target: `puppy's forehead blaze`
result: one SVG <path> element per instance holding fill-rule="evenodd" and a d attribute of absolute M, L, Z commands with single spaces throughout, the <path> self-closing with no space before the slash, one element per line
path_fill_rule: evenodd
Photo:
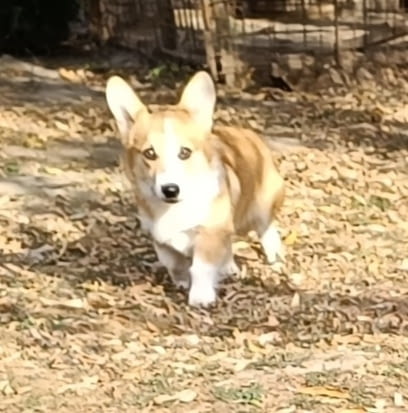
<path fill-rule="evenodd" d="M 193 141 L 200 132 L 190 116 L 186 111 L 180 110 L 166 110 L 164 111 L 155 112 L 149 115 L 148 122 L 135 122 L 134 129 L 134 133 L 139 134 L 139 141 L 141 149 L 152 145 L 159 152 L 170 140 L 174 146 L 174 143 L 178 143 L 183 146 L 189 143 L 191 145 L 195 143 Z"/>

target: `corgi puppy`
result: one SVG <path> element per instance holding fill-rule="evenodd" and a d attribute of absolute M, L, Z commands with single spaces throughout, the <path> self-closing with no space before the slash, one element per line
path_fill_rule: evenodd
<path fill-rule="evenodd" d="M 274 225 L 274 219 L 284 199 L 284 181 L 276 169 L 270 149 L 260 136 L 249 130 L 235 127 L 213 126 L 213 117 L 216 100 L 215 86 L 208 72 L 200 71 L 193 76 L 184 89 L 177 105 L 164 106 L 154 111 L 145 106 L 133 90 L 122 78 L 115 76 L 109 78 L 106 88 L 107 103 L 115 119 L 124 148 L 121 161 L 126 176 L 132 186 L 139 216 L 143 228 L 151 234 L 158 259 L 167 269 L 175 284 L 188 289 L 188 303 L 192 306 L 208 306 L 216 302 L 216 289 L 220 278 L 239 272 L 232 255 L 232 238 L 234 234 L 245 235 L 253 229 L 258 234 L 269 262 L 274 262 L 282 253 L 281 237 Z"/>

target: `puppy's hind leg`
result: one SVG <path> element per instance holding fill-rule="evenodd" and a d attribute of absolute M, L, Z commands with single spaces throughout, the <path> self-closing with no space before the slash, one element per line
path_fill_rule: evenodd
<path fill-rule="evenodd" d="M 269 202 L 266 203 L 268 213 L 263 216 L 262 224 L 258 229 L 258 233 L 266 256 L 269 263 L 274 263 L 278 261 L 285 261 L 285 255 L 284 246 L 281 240 L 280 234 L 277 228 L 274 224 L 274 220 L 283 203 L 285 194 L 285 189 L 283 180 L 280 179 L 280 184 L 276 183 L 275 189 Z M 271 182 L 276 182 L 276 176 L 271 178 Z"/>
<path fill-rule="evenodd" d="M 285 255 L 284 246 L 281 240 L 281 237 L 278 230 L 274 224 L 270 222 L 270 224 L 266 229 L 261 235 L 261 244 L 263 248 L 268 262 L 272 264 L 279 260 L 284 261 L 285 259 Z"/>
<path fill-rule="evenodd" d="M 232 245 L 226 259 L 220 270 L 220 279 L 222 280 L 228 278 L 228 277 L 236 275 L 240 273 L 240 270 L 238 266 L 235 261 L 232 250 Z"/>

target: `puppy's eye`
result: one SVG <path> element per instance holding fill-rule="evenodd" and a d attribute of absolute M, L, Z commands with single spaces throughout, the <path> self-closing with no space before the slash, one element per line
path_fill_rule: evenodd
<path fill-rule="evenodd" d="M 186 147 L 182 147 L 180 150 L 179 155 L 178 155 L 181 160 L 185 160 L 189 158 L 190 157 L 192 152 L 191 149 L 190 149 Z"/>
<path fill-rule="evenodd" d="M 142 152 L 144 156 L 144 157 L 149 160 L 156 160 L 158 157 L 156 153 L 152 147 L 151 147 Z"/>

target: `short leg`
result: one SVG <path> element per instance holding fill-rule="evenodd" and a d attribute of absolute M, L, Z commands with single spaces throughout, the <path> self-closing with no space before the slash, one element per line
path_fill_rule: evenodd
<path fill-rule="evenodd" d="M 239 274 L 240 270 L 237 264 L 236 263 L 231 249 L 229 256 L 226 261 L 224 265 L 221 267 L 220 274 L 221 279 L 224 279 L 229 277 L 235 275 Z"/>
<path fill-rule="evenodd" d="M 284 253 L 284 247 L 282 243 L 280 235 L 276 227 L 271 223 L 263 233 L 261 236 L 261 243 L 268 261 L 270 264 L 274 263 L 280 259 L 280 260 L 284 261 L 285 254 Z"/>
<path fill-rule="evenodd" d="M 190 285 L 190 281 L 189 268 L 191 263 L 189 259 L 181 254 L 177 251 L 170 247 L 162 244 L 154 243 L 155 250 L 159 260 L 163 266 L 165 266 L 173 282 L 177 287 L 181 287 L 185 289 L 188 289 Z"/>
<path fill-rule="evenodd" d="M 231 245 L 231 241 L 229 233 L 217 230 L 205 230 L 197 236 L 195 246 L 193 261 L 190 271 L 191 277 L 191 287 L 189 292 L 188 303 L 192 306 L 200 306 L 207 307 L 216 301 L 216 290 L 224 264 L 229 262 L 230 254 L 230 250 L 226 246 Z"/>
<path fill-rule="evenodd" d="M 217 266 L 201 258 L 194 258 L 192 267 L 191 268 L 191 287 L 189 292 L 188 303 L 192 306 L 200 306 L 207 307 L 216 301 L 216 289 L 218 282 L 218 270 Z"/>

